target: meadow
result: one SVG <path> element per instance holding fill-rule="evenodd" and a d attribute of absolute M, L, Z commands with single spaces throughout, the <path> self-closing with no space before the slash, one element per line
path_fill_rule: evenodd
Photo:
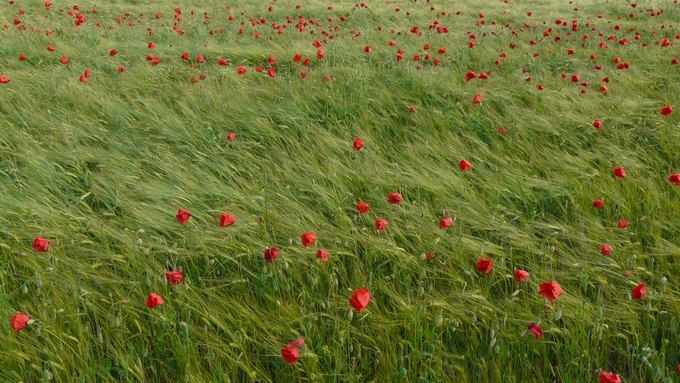
<path fill-rule="evenodd" d="M 138 0 L 95 2 L 4 0 L 0 8 L 0 381 L 5 382 L 626 382 L 680 382 L 680 175 L 680 93 L 680 3 L 676 0 L 477 1 L 413 0 L 352 2 L 311 0 L 173 1 Z"/>

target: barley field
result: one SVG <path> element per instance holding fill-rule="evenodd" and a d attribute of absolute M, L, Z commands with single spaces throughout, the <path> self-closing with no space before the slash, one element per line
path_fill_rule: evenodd
<path fill-rule="evenodd" d="M 343 0 L 121 1 L 4 0 L 0 7 L 0 381 L 5 382 L 575 382 L 680 382 L 680 113 L 680 16 L 679 1 L 413 0 L 352 2 Z"/>

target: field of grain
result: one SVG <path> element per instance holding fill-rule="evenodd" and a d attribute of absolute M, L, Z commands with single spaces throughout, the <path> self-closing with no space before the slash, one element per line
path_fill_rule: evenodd
<path fill-rule="evenodd" d="M 166 1 L 137 0 L 96 2 L 4 0 L 0 8 L 0 382 L 524 382 L 680 382 L 680 175 L 680 89 L 680 4 L 677 0 L 627 1 L 411 0 L 355 2 L 310 0 Z"/>

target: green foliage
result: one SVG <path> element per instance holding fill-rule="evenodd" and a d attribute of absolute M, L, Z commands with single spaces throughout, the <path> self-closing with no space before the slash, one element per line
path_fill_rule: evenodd
<path fill-rule="evenodd" d="M 673 51 L 653 44 L 678 32 L 661 24 L 680 24 L 675 3 L 662 1 L 667 12 L 655 18 L 643 12 L 630 20 L 628 3 L 585 1 L 577 13 L 568 2 L 452 3 L 370 3 L 367 10 L 349 2 L 304 1 L 299 12 L 290 1 L 219 4 L 202 0 L 172 3 L 130 0 L 95 5 L 91 0 L 78 5 L 89 21 L 77 28 L 57 3 L 48 13 L 39 1 L 24 4 L 23 22 L 41 30 L 20 32 L 12 23 L 19 6 L 2 5 L 0 57 L 0 74 L 12 79 L 0 87 L 0 375 L 2 381 L 109 382 L 592 382 L 602 370 L 620 373 L 625 382 L 677 381 L 678 348 L 680 224 L 678 188 L 666 179 L 678 170 L 680 139 L 677 111 L 667 119 L 658 111 L 680 98 L 680 65 L 670 66 Z M 325 36 L 296 32 L 297 13 L 341 27 L 319 61 L 311 42 Z M 550 25 L 563 39 L 570 28 L 554 27 L 557 19 L 579 19 L 581 30 L 568 39 L 591 35 L 583 48 L 580 40 L 558 43 L 549 38 L 531 46 Z M 364 313 L 353 312 L 348 301 L 354 289 L 369 288 L 373 298 Z M 537 293 L 540 282 L 558 281 L 565 294 L 549 304 Z M 279 350 L 298 338 L 305 338 L 297 363 L 288 365 Z M 422 61 L 419 71 L 412 60 L 427 42 L 440 65 Z M 426 29 L 435 17 L 429 6 L 454 14 L 439 19 L 449 34 Z M 19 311 L 34 321 L 18 333 L 10 328 L 10 317 Z M 632 43 L 598 48 L 599 40 L 624 33 Z M 586 94 L 560 73 L 578 73 L 591 84 Z M 514 38 L 501 25 L 522 26 L 526 21 L 539 26 Z M 181 269 L 185 280 L 176 287 L 165 282 L 164 271 Z M 30 245 L 38 235 L 52 242 L 49 253 L 36 253 Z M 150 291 L 161 295 L 166 303 L 150 311 L 144 304 Z M 488 80 L 463 81 L 467 70 L 492 71 Z M 314 247 L 303 248 L 299 237 L 308 230 L 319 237 Z M 495 261 L 489 275 L 475 271 L 479 257 Z M 175 7 L 181 7 L 183 37 L 172 30 Z M 180 57 L 184 52 L 207 59 L 192 69 Z M 275 246 L 281 254 L 272 265 L 263 260 L 264 249 Z M 648 295 L 641 300 L 631 299 L 631 288 L 644 282 Z M 539 321 L 545 335 L 539 340 L 522 333 Z M 193 213 L 186 227 L 174 219 L 179 207 Z M 219 228 L 222 211 L 236 216 L 236 225 Z M 419 24 L 423 37 L 391 34 L 390 30 L 406 31 Z M 520 284 L 514 282 L 514 269 L 527 270 L 532 275 Z M 269 55 L 276 57 L 276 78 L 266 76 Z M 607 95 L 596 91 L 605 75 L 612 78 Z M 284 24 L 289 14 L 293 21 L 279 36 L 270 24 Z M 404 194 L 400 206 L 387 203 L 388 193 Z M 295 52 L 312 61 L 308 68 L 292 61 Z M 616 70 L 614 56 L 632 64 L 629 70 Z M 355 211 L 359 200 L 371 204 L 367 216 Z M 477 46 L 469 50 L 467 29 L 478 35 Z M 376 217 L 390 222 L 386 230 L 375 232 Z M 445 209 L 455 223 L 440 231 Z M 265 25 L 250 26 L 249 16 L 267 18 Z M 584 26 L 588 20 L 604 31 L 604 38 Z M 143 58 L 150 53 L 162 59 L 155 68 Z M 360 152 L 351 147 L 356 136 L 367 142 Z M 318 248 L 330 253 L 327 264 L 316 258 Z M 485 13 L 486 26 L 474 27 L 478 12 Z M 625 167 L 626 179 L 614 177 L 613 167 Z M 594 71 L 590 53 L 597 54 L 602 71 Z M 86 69 L 93 73 L 86 85 L 77 80 Z M 473 165 L 463 173 L 457 166 L 463 157 Z M 600 255 L 600 244 L 615 248 L 607 257 Z M 647 30 L 634 42 L 628 29 Z M 404 62 L 395 62 L 397 48 L 406 50 Z M 632 222 L 627 229 L 616 228 L 621 218 Z M 477 92 L 485 96 L 481 104 L 470 103 Z M 504 50 L 508 55 L 497 68 L 494 62 Z M 596 118 L 604 123 L 601 131 L 591 127 Z M 591 207 L 597 198 L 606 202 L 601 209 Z M 241 77 L 235 71 L 240 64 L 249 71 Z M 217 66 L 219 58 L 229 59 L 231 66 Z M 624 27 L 617 33 L 608 19 Z M 116 24 L 127 10 L 132 16 Z"/>

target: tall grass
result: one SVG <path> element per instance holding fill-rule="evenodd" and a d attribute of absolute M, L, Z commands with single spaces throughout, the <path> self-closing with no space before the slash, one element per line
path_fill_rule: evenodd
<path fill-rule="evenodd" d="M 593 382 L 601 370 L 621 374 L 624 382 L 678 381 L 678 362 L 680 190 L 666 178 L 679 170 L 680 136 L 677 111 L 667 118 L 658 113 L 667 104 L 680 108 L 680 65 L 669 65 L 679 50 L 653 43 L 677 35 L 679 5 L 668 0 L 631 6 L 623 1 L 535 2 L 369 2 L 367 9 L 345 1 L 329 4 L 316 0 L 270 2 L 217 3 L 200 0 L 169 2 L 140 1 L 78 4 L 89 21 L 75 28 L 70 5 L 56 1 L 48 13 L 40 0 L 1 5 L 0 58 L 0 74 L 12 79 L 0 92 L 0 374 L 2 381 L 121 382 Z M 320 61 L 311 42 L 323 39 L 319 26 L 296 32 L 297 14 L 339 27 Z M 348 301 L 354 289 L 369 288 L 373 298 L 364 313 L 353 312 Z M 540 282 L 558 281 L 565 293 L 551 304 L 537 293 Z M 298 338 L 305 338 L 297 364 L 288 365 L 279 350 Z M 18 311 L 34 320 L 20 332 L 12 330 L 9 319 Z M 175 287 L 164 280 L 167 270 L 182 270 L 185 280 Z M 32 242 L 39 235 L 52 242 L 48 253 L 34 252 Z M 144 305 L 150 291 L 161 295 L 166 303 L 152 310 Z M 281 254 L 272 265 L 263 261 L 264 248 L 274 246 Z M 479 257 L 495 261 L 489 275 L 475 270 Z M 309 249 L 299 243 L 303 232 L 314 232 L 319 240 Z M 438 18 L 449 34 L 427 29 L 442 10 L 452 15 Z M 641 301 L 631 298 L 631 288 L 644 282 L 648 293 Z M 488 80 L 463 81 L 467 71 L 490 72 Z M 171 28 L 176 7 L 182 8 L 181 37 Z M 592 83 L 586 90 L 559 75 L 564 72 Z M 181 226 L 175 218 L 179 207 L 193 213 L 187 225 Z M 545 331 L 540 341 L 524 333 L 532 322 Z M 219 228 L 222 211 L 238 218 L 234 226 Z M 626 46 L 610 40 L 604 50 L 596 45 L 610 35 L 630 40 Z M 276 57 L 276 78 L 266 76 L 268 56 Z M 527 270 L 532 276 L 520 283 L 514 282 L 514 269 Z M 455 224 L 440 231 L 438 224 L 447 211 Z M 404 194 L 400 206 L 387 203 L 388 193 Z M 295 52 L 312 61 L 308 68 L 292 61 Z M 441 65 L 411 59 L 429 52 Z M 605 76 L 611 77 L 606 96 L 596 90 Z M 371 204 L 367 216 L 355 211 L 359 200 Z M 659 17 L 636 11 L 652 7 L 666 10 Z M 41 31 L 16 30 L 14 18 Z M 390 222 L 386 230 L 375 232 L 376 217 Z M 270 24 L 285 24 L 289 15 L 293 21 L 278 35 Z M 616 70 L 615 56 L 631 64 L 630 69 Z M 318 248 L 330 252 L 328 263 L 315 258 Z M 351 146 L 357 136 L 367 143 L 359 152 Z M 613 167 L 625 167 L 626 179 L 614 177 Z M 468 49 L 468 31 L 477 35 L 477 46 Z M 162 60 L 155 68 L 144 58 L 150 53 Z M 579 31 L 568 37 L 572 19 L 579 19 Z M 539 26 L 512 36 L 525 22 Z M 467 172 L 457 168 L 461 158 L 472 162 Z M 93 73 L 86 84 L 77 81 L 86 69 Z M 601 256 L 599 245 L 613 246 L 611 255 Z M 476 93 L 484 94 L 482 104 L 471 105 Z M 605 34 L 601 37 L 584 25 L 589 22 Z M 396 62 L 396 49 L 404 49 L 405 60 Z M 418 24 L 423 36 L 405 33 Z M 627 229 L 616 228 L 621 219 L 632 222 Z M 557 18 L 569 21 L 569 27 L 555 26 Z M 602 131 L 591 126 L 595 118 L 603 122 Z M 591 205 L 598 198 L 606 203 L 600 210 Z M 249 17 L 268 21 L 253 27 Z M 486 25 L 474 26 L 482 11 Z M 248 71 L 241 77 L 235 69 L 242 64 Z M 230 61 L 230 66 L 217 66 L 220 57 Z M 539 41 L 549 26 L 552 36 Z M 179 58 L 186 51 L 191 62 Z"/>

